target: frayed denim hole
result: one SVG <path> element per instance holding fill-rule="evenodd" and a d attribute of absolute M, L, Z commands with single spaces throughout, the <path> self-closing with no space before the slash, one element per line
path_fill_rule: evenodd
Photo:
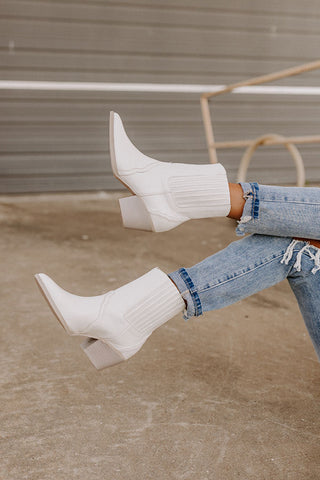
<path fill-rule="evenodd" d="M 239 182 L 240 187 L 241 186 L 243 194 L 242 194 L 244 199 L 248 199 L 251 195 L 252 197 L 252 190 L 251 183 L 247 182 Z"/>
<path fill-rule="evenodd" d="M 183 312 L 183 319 L 186 321 L 188 321 L 190 317 L 188 316 L 186 308 Z"/>

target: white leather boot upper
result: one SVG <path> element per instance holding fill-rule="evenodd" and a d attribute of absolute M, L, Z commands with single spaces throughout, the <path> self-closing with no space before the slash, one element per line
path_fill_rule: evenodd
<path fill-rule="evenodd" d="M 128 186 L 130 190 L 141 198 L 150 214 L 157 223 L 157 232 L 162 226 L 164 231 L 192 218 L 200 218 L 229 215 L 230 207 L 230 197 L 227 177 L 224 167 L 220 164 L 195 165 L 163 162 L 150 158 L 139 151 L 132 143 L 126 133 L 120 117 L 117 113 L 111 112 L 110 121 L 110 150 L 113 170 L 116 177 Z"/>
<path fill-rule="evenodd" d="M 155 268 L 141 277 L 115 290 L 99 296 L 91 297 L 83 297 L 71 294 L 60 287 L 49 277 L 44 274 L 37 274 L 38 280 L 49 302 L 62 324 L 71 335 L 82 335 L 102 340 L 109 344 L 122 354 L 124 358 L 128 358 L 138 351 L 152 332 L 175 315 L 183 310 L 184 302 L 179 292 L 166 274 L 159 269 Z"/>

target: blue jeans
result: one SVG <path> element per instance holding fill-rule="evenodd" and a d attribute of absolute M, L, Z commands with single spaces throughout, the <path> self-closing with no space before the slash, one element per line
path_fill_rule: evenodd
<path fill-rule="evenodd" d="M 284 279 L 288 280 L 291 288 L 296 297 L 307 328 L 320 361 L 320 249 L 304 241 L 295 240 L 293 237 L 320 239 L 320 188 L 275 187 L 259 185 L 255 183 L 241 183 L 246 201 L 242 216 L 236 230 L 238 235 L 252 234 L 232 243 L 226 248 L 189 268 L 181 268 L 169 275 L 179 290 L 186 303 L 185 319 L 200 315 L 204 312 L 222 308 L 278 283 Z"/>

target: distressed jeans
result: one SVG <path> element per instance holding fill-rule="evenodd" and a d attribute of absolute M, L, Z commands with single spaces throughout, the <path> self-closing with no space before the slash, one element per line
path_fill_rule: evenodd
<path fill-rule="evenodd" d="M 179 290 L 186 303 L 184 316 L 186 320 L 193 316 L 199 316 L 204 312 L 222 308 L 287 279 L 296 298 L 316 352 L 320 361 L 320 249 L 304 241 L 297 240 L 293 237 L 320 239 L 320 188 L 279 187 L 259 185 L 255 183 L 241 183 L 246 201 L 236 232 L 239 236 L 250 234 L 242 239 L 234 242 L 224 249 L 189 268 L 181 268 L 169 275 Z"/>

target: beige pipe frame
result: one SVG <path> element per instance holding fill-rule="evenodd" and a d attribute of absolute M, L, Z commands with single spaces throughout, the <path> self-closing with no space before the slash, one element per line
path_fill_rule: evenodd
<path fill-rule="evenodd" d="M 227 86 L 216 92 L 207 92 L 201 95 L 200 102 L 210 162 L 217 163 L 217 149 L 222 148 L 235 148 L 248 147 L 243 156 L 239 166 L 238 175 L 238 181 L 245 181 L 247 170 L 252 156 L 256 148 L 261 145 L 285 145 L 291 154 L 295 162 L 297 171 L 297 186 L 303 186 L 305 183 L 305 173 L 303 161 L 299 152 L 294 144 L 320 143 L 320 135 L 307 136 L 285 137 L 274 134 L 268 134 L 258 138 L 258 139 L 221 142 L 215 142 L 212 123 L 212 119 L 209 106 L 209 100 L 213 97 L 227 93 L 231 93 L 236 88 L 247 86 L 259 85 L 318 69 L 320 68 L 320 59 L 312 62 L 266 75 L 255 77 Z"/>

